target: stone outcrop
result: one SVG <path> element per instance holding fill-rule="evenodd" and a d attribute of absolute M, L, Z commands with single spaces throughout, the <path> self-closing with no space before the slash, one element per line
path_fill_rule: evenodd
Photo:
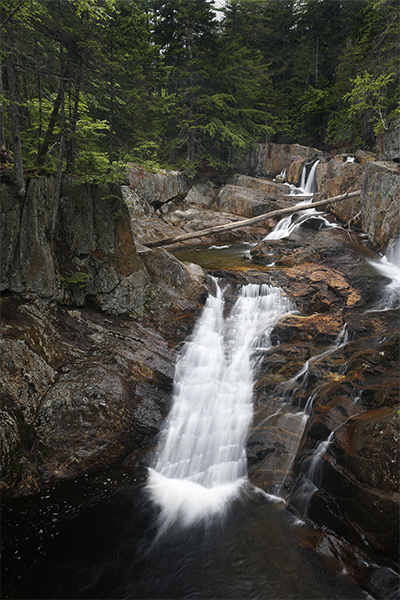
<path fill-rule="evenodd" d="M 400 162 L 400 118 L 394 118 L 389 121 L 388 129 L 378 136 L 376 143 L 376 149 L 378 156 L 378 161 L 393 161 Z"/>
<path fill-rule="evenodd" d="M 52 176 L 29 180 L 26 197 L 22 199 L 15 194 L 12 183 L 2 181 L 2 261 L 1 265 L 2 311 L 2 426 L 0 432 L 2 442 L 3 490 L 5 494 L 22 494 L 37 490 L 46 481 L 66 479 L 106 467 L 139 450 L 158 430 L 170 397 L 171 381 L 175 355 L 171 348 L 187 336 L 193 323 L 193 316 L 203 301 L 205 292 L 203 271 L 195 265 L 184 265 L 164 250 L 137 249 L 133 239 L 128 210 L 124 203 L 120 186 L 82 184 L 70 177 L 64 177 L 54 235 L 50 233 L 56 182 Z M 113 320 L 112 315 L 122 315 L 125 321 Z"/>
<path fill-rule="evenodd" d="M 368 234 L 370 242 L 376 247 L 383 250 L 387 247 L 388 243 L 399 235 L 400 229 L 400 165 L 393 162 L 383 162 L 368 161 L 365 165 L 362 183 L 362 192 L 360 206 L 363 228 Z"/>
<path fill-rule="evenodd" d="M 136 251 L 131 232 L 128 212 L 122 201 L 119 186 L 81 184 L 71 177 L 64 177 L 54 238 L 50 239 L 50 231 L 56 182 L 53 177 L 41 177 L 29 181 L 26 197 L 21 199 L 16 196 L 12 184 L 1 183 L 2 201 L 2 246 L 1 289 L 25 294 L 29 293 L 44 299 L 52 299 L 62 304 L 82 306 L 88 297 L 104 310 L 115 313 L 140 312 L 144 302 L 146 286 L 149 282 L 148 274 Z"/>
<path fill-rule="evenodd" d="M 276 202 L 277 197 L 265 194 L 264 192 L 232 185 L 226 185 L 220 192 L 216 200 L 216 205 L 220 210 L 250 218 L 256 216 L 278 209 Z"/>
<path fill-rule="evenodd" d="M 347 192 L 355 191 L 361 188 L 361 180 L 363 173 L 363 168 L 360 164 L 346 160 L 346 157 L 338 157 L 333 158 L 326 163 L 324 161 L 318 164 L 316 169 L 317 191 L 323 191 L 327 198 L 337 196 Z M 360 202 L 359 198 L 352 198 L 339 203 L 334 203 L 329 206 L 329 211 L 337 217 L 342 222 L 346 223 L 355 218 L 360 212 Z"/>
<path fill-rule="evenodd" d="M 323 156 L 322 152 L 314 148 L 298 145 L 300 144 L 279 144 L 270 143 L 266 144 L 259 144 L 257 152 L 250 156 L 244 169 L 259 176 L 273 178 L 280 174 L 285 169 L 289 169 L 292 163 L 301 160 L 305 160 L 308 162 L 313 162 Z"/>
<path fill-rule="evenodd" d="M 184 175 L 176 171 L 159 170 L 153 173 L 148 171 L 139 165 L 132 164 L 128 164 L 126 171 L 126 178 L 130 188 L 135 194 L 134 198 L 137 196 L 147 209 L 147 210 L 156 209 L 170 200 L 188 191 L 188 186 L 186 178 Z M 134 199 L 131 204 L 135 204 Z"/>
<path fill-rule="evenodd" d="M 41 308 L 26 302 L 18 296 L 10 296 L 2 302 L 2 407 L 6 417 L 5 426 L 2 430 L 3 450 L 2 494 L 25 494 L 37 490 L 45 482 L 72 478 L 112 465 L 133 451 L 137 452 L 153 439 L 168 409 L 176 353 L 154 328 L 108 315 L 104 317 L 99 313 L 89 309 Z"/>

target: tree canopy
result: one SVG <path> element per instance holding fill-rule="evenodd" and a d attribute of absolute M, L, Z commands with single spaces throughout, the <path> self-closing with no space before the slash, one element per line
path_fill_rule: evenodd
<path fill-rule="evenodd" d="M 3 160 L 13 152 L 14 168 L 21 193 L 24 189 L 23 170 L 50 170 L 90 176 L 111 173 L 115 167 L 127 161 L 151 165 L 169 165 L 194 172 L 203 164 L 224 168 L 241 158 L 254 144 L 267 141 L 310 144 L 319 147 L 373 147 L 376 135 L 386 127 L 390 118 L 399 114 L 399 0 L 226 0 L 217 16 L 213 0 L 0 0 L 1 35 L 0 72 L 0 142 Z"/>

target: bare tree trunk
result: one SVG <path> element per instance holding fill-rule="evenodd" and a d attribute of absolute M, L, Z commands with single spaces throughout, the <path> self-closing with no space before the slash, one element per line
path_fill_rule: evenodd
<path fill-rule="evenodd" d="M 4 108 L 2 103 L 0 103 L 0 146 L 6 146 L 5 130 L 4 123 Z M 3 88 L 2 75 L 2 68 L 1 59 L 0 61 L 0 96 L 3 96 L 4 92 Z"/>
<path fill-rule="evenodd" d="M 74 168 L 75 158 L 75 139 L 76 127 L 78 119 L 79 113 L 79 106 L 80 92 L 82 80 L 83 57 L 81 55 L 79 65 L 79 69 L 75 85 L 75 91 L 74 106 L 72 116 L 70 119 L 70 138 L 67 145 L 67 172 L 73 172 Z"/>
<path fill-rule="evenodd" d="M 61 103 L 61 82 L 60 84 L 60 88 L 56 99 L 53 106 L 53 109 L 49 123 L 45 136 L 43 143 L 40 148 L 37 158 L 37 165 L 42 165 L 43 164 L 49 147 L 52 139 L 52 136 L 59 112 Z M 63 73 L 61 76 L 63 80 Z"/>
<path fill-rule="evenodd" d="M 60 48 L 60 70 L 61 74 L 60 87 L 60 110 L 61 124 L 60 144 L 56 180 L 56 188 L 54 200 L 53 211 L 50 235 L 53 239 L 57 219 L 60 196 L 62 175 L 64 155 L 65 137 L 65 81 L 63 76 L 64 72 L 64 55 L 63 57 L 64 50 L 62 42 Z"/>
<path fill-rule="evenodd" d="M 109 164 L 112 165 L 113 163 L 113 132 L 114 110 L 114 84 L 113 73 L 110 76 L 110 99 L 109 122 Z"/>
<path fill-rule="evenodd" d="M 143 244 L 149 247 L 156 247 L 175 244 L 187 240 L 199 238 L 203 236 L 244 227 L 259 223 L 272 217 L 287 215 L 293 213 L 300 212 L 309 208 L 316 208 L 357 196 L 361 195 L 361 190 L 348 193 L 327 199 L 299 206 L 294 206 L 269 212 L 252 218 L 210 228 L 198 231 L 180 235 L 175 237 L 150 242 Z"/>
<path fill-rule="evenodd" d="M 20 118 L 18 102 L 18 95 L 17 76 L 15 68 L 15 59 L 12 51 L 9 51 L 7 59 L 7 64 L 8 80 L 10 96 L 10 114 L 12 137 L 12 141 L 14 157 L 14 173 L 17 186 L 17 191 L 18 195 L 23 196 L 25 195 L 25 184 L 23 170 L 23 163 L 20 130 Z"/>

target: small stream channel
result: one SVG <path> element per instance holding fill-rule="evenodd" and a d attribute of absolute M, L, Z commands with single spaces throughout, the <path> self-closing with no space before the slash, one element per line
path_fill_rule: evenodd
<path fill-rule="evenodd" d="M 173 599 L 183 598 L 214 599 L 323 599 L 371 598 L 348 574 L 340 563 L 314 549 L 314 528 L 290 513 L 279 494 L 268 494 L 249 483 L 246 473 L 246 436 L 252 417 L 252 370 L 257 360 L 257 349 L 268 347 L 270 330 L 280 315 L 295 310 L 294 306 L 270 289 L 263 290 L 256 285 L 240 293 L 234 308 L 224 312 L 221 281 L 209 300 L 197 329 L 178 363 L 173 408 L 163 435 L 162 451 L 152 458 L 150 476 L 147 467 L 119 467 L 52 487 L 37 497 L 3 502 L 3 535 L 8 541 L 3 557 L 3 598 L 90 598 Z M 194 262 L 214 271 L 243 269 L 248 263 L 251 244 L 230 246 L 196 247 L 173 251 L 180 260 Z M 293 385 L 279 407 L 287 405 L 289 414 L 305 425 L 311 405 L 294 408 L 287 398 L 294 396 Z M 300 385 L 307 366 L 291 383 Z M 192 398 L 195 408 L 178 402 Z M 268 272 L 268 267 L 254 265 L 254 269 Z M 217 397 L 223 400 L 217 407 L 213 399 Z M 222 449 L 219 444 L 221 437 L 225 440 Z"/>

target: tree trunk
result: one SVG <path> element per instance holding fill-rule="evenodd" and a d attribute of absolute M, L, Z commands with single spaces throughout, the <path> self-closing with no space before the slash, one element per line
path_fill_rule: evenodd
<path fill-rule="evenodd" d="M 56 180 L 56 187 L 54 200 L 53 211 L 50 236 L 53 238 L 56 224 L 60 196 L 62 175 L 64 155 L 65 135 L 65 81 L 63 77 L 64 69 L 64 59 L 63 55 L 64 51 L 63 44 L 61 44 L 60 51 L 60 70 L 61 74 L 60 87 L 60 113 L 61 121 L 60 144 Z"/>
<path fill-rule="evenodd" d="M 53 109 L 48 127 L 45 136 L 43 143 L 38 153 L 37 160 L 37 165 L 43 165 L 48 150 L 52 139 L 53 132 L 58 116 L 60 108 L 61 102 L 61 82 L 60 84 L 60 88 L 56 99 L 53 106 Z M 60 78 L 63 79 L 63 73 Z"/>
<path fill-rule="evenodd" d="M 114 110 L 114 81 L 112 73 L 110 79 L 110 98 L 109 121 L 110 126 L 109 131 L 109 164 L 112 165 L 113 163 L 113 132 Z"/>
<path fill-rule="evenodd" d="M 70 138 L 67 145 L 66 149 L 67 153 L 67 166 L 66 168 L 67 172 L 73 172 L 74 168 L 75 160 L 75 141 L 76 127 L 78 119 L 79 113 L 79 106 L 80 92 L 82 80 L 82 75 L 83 59 L 81 55 L 79 65 L 79 69 L 75 85 L 75 91 L 74 106 L 71 119 L 70 117 Z"/>
<path fill-rule="evenodd" d="M 23 196 L 25 195 L 25 184 L 23 170 L 23 165 L 22 150 L 20 132 L 20 118 L 18 102 L 18 95 L 17 76 L 15 68 L 15 59 L 12 51 L 10 51 L 7 58 L 7 62 L 8 80 L 10 96 L 10 114 L 12 137 L 12 141 L 14 157 L 14 173 L 16 181 L 18 195 Z"/>
<path fill-rule="evenodd" d="M 5 130 L 4 123 L 4 107 L 2 103 L 0 103 L 0 146 L 6 146 Z M 0 60 L 0 96 L 3 96 L 4 92 L 3 88 L 2 75 L 2 69 L 1 58 Z"/>
<path fill-rule="evenodd" d="M 259 223 L 272 217 L 281 216 L 303 211 L 309 208 L 318 208 L 334 202 L 337 202 L 360 195 L 361 190 L 323 200 L 299 206 L 293 206 L 288 208 L 275 210 L 252 218 L 206 229 L 181 235 L 171 238 L 144 243 L 148 247 L 156 247 L 175 244 L 187 240 L 199 238 L 203 236 L 244 227 Z"/>

